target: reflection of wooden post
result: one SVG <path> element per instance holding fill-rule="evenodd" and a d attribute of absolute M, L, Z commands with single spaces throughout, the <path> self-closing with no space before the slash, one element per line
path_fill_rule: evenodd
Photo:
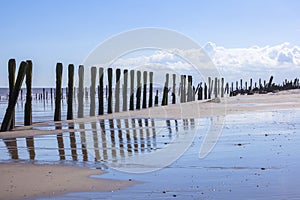
<path fill-rule="evenodd" d="M 69 64 L 68 69 L 68 92 L 67 105 L 68 103 L 67 112 L 67 119 L 69 120 L 73 119 L 73 98 L 74 82 L 74 66 L 73 64 Z"/>
<path fill-rule="evenodd" d="M 17 102 L 19 93 L 21 89 L 22 84 L 25 76 L 27 64 L 26 62 L 21 62 L 18 73 L 17 78 L 13 91 L 12 98 L 9 99 L 8 108 L 7 106 L 6 112 L 1 125 L 1 131 L 7 131 L 10 129 L 11 125 L 11 120 L 13 116 L 12 116 L 15 106 Z"/>
<path fill-rule="evenodd" d="M 54 121 L 60 121 L 61 119 L 61 99 L 62 93 L 61 95 L 62 89 L 62 72 L 63 68 L 62 63 L 57 63 L 56 68 L 56 91 L 55 106 Z"/>
<path fill-rule="evenodd" d="M 60 132 L 60 134 L 57 134 L 58 152 L 59 151 L 60 160 L 65 160 L 65 156 L 64 145 L 63 136 Z"/>
<path fill-rule="evenodd" d="M 145 108 L 147 108 L 147 71 L 144 71 L 143 74 L 143 95 L 142 106 L 143 110 Z"/>
<path fill-rule="evenodd" d="M 127 104 L 128 106 L 127 101 L 127 95 L 128 79 L 128 71 L 126 68 L 124 71 L 124 77 L 123 92 L 123 96 L 122 94 L 123 98 L 123 111 L 127 111 Z"/>
<path fill-rule="evenodd" d="M 112 75 L 113 71 L 112 73 L 112 68 L 108 68 L 108 108 L 107 113 L 112 113 Z"/>
<path fill-rule="evenodd" d="M 26 77 L 26 101 L 25 106 L 24 121 L 24 125 L 31 125 L 32 123 L 32 62 L 29 60 L 27 60 Z"/>
<path fill-rule="evenodd" d="M 82 65 L 80 65 L 78 71 L 79 78 L 78 95 L 78 118 L 82 118 L 84 116 L 83 112 L 84 108 L 83 102 L 84 94 L 84 66 Z"/>
<path fill-rule="evenodd" d="M 120 93 L 120 77 L 121 73 L 120 69 L 116 69 L 116 79 L 115 94 L 115 112 L 119 112 L 120 111 L 119 107 L 120 103 L 120 97 L 119 99 Z"/>
<path fill-rule="evenodd" d="M 29 153 L 30 159 L 30 160 L 34 160 L 35 159 L 35 155 L 34 142 L 34 138 L 32 137 L 26 137 L 26 145 Z"/>
<path fill-rule="evenodd" d="M 102 67 L 100 68 L 99 69 L 99 82 L 98 95 L 99 105 L 99 109 L 98 113 L 99 115 L 103 115 L 104 113 L 104 100 L 103 102 L 104 96 L 104 91 L 103 93 L 104 85 L 103 78 L 104 74 L 103 74 L 104 72 Z"/>
<path fill-rule="evenodd" d="M 176 88 L 176 74 L 173 74 L 173 82 L 172 97 L 172 104 L 176 104 L 176 96 L 175 94 L 176 90 L 175 92 Z"/>
<path fill-rule="evenodd" d="M 12 100 L 14 86 L 15 84 L 15 78 L 16 64 L 15 59 L 10 59 L 8 63 L 9 83 L 9 101 Z M 9 129 L 13 129 L 15 126 L 15 109 L 13 109 L 11 115 L 12 115 L 11 120 L 11 124 Z"/>
<path fill-rule="evenodd" d="M 134 110 L 134 70 L 131 70 L 130 73 L 130 106 L 129 110 Z"/>
<path fill-rule="evenodd" d="M 153 106 L 153 72 L 150 72 L 149 75 L 149 82 L 150 80 L 149 87 L 149 99 L 148 106 L 149 108 Z"/>
<path fill-rule="evenodd" d="M 136 109 L 140 109 L 141 107 L 140 102 L 141 104 L 141 72 L 139 71 L 137 71 L 137 85 L 136 100 Z"/>
<path fill-rule="evenodd" d="M 187 102 L 189 102 L 193 100 L 193 96 L 192 81 L 192 76 L 189 75 L 188 78 L 188 87 L 187 96 L 188 94 L 187 98 Z"/>
<path fill-rule="evenodd" d="M 169 79 L 169 75 L 167 72 L 166 77 L 166 79 L 163 91 L 163 93 L 162 106 L 167 105 L 168 105 L 168 87 Z"/>
<path fill-rule="evenodd" d="M 96 107 L 95 102 L 96 86 L 96 77 L 97 71 L 96 67 L 92 67 L 91 70 L 91 78 L 90 95 L 90 116 L 95 116 L 95 111 Z"/>

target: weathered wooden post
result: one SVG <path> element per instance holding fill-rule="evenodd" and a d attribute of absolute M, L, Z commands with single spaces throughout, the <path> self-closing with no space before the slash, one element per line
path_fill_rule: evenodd
<path fill-rule="evenodd" d="M 202 81 L 199 85 L 198 94 L 198 100 L 202 100 L 203 98 L 203 92 Z"/>
<path fill-rule="evenodd" d="M 221 78 L 221 98 L 225 97 L 224 96 L 224 78 Z"/>
<path fill-rule="evenodd" d="M 149 108 L 153 106 L 153 72 L 150 72 L 149 75 L 149 83 L 150 81 L 149 85 L 150 83 L 149 88 L 149 99 L 148 106 Z"/>
<path fill-rule="evenodd" d="M 56 68 L 56 91 L 55 106 L 54 121 L 61 121 L 61 107 L 62 85 L 62 74 L 63 68 L 62 63 L 57 63 Z"/>
<path fill-rule="evenodd" d="M 182 92 L 183 98 L 183 102 L 185 103 L 187 101 L 187 97 L 186 84 L 186 75 L 184 75 L 183 78 L 183 91 L 182 89 L 183 94 Z"/>
<path fill-rule="evenodd" d="M 142 107 L 143 109 L 147 108 L 147 71 L 144 71 L 143 74 L 143 94 Z"/>
<path fill-rule="evenodd" d="M 91 78 L 90 95 L 90 116 L 95 116 L 96 102 L 95 104 L 96 98 L 95 100 L 96 88 L 96 77 L 97 71 L 96 67 L 92 67 L 91 70 Z"/>
<path fill-rule="evenodd" d="M 115 112 L 119 112 L 120 111 L 119 106 L 120 108 L 120 81 L 121 71 L 120 69 L 116 69 L 116 79 L 115 94 Z"/>
<path fill-rule="evenodd" d="M 181 75 L 180 78 L 181 79 L 180 86 L 180 103 L 183 103 L 184 101 L 184 75 Z"/>
<path fill-rule="evenodd" d="M 204 99 L 206 100 L 208 97 L 208 91 L 206 81 L 204 84 Z"/>
<path fill-rule="evenodd" d="M 176 74 L 173 74 L 173 82 L 172 97 L 172 104 L 176 104 L 176 92 L 175 94 L 176 90 Z"/>
<path fill-rule="evenodd" d="M 130 73 L 130 106 L 129 110 L 134 110 L 134 70 L 131 70 Z"/>
<path fill-rule="evenodd" d="M 141 107 L 140 102 L 141 104 L 141 72 L 139 71 L 137 71 L 137 85 L 136 100 L 136 109 L 140 109 Z"/>
<path fill-rule="evenodd" d="M 211 77 L 208 77 L 208 99 L 211 99 L 211 88 L 212 86 L 211 83 L 212 85 L 211 81 Z"/>
<path fill-rule="evenodd" d="M 67 120 L 72 120 L 73 118 L 73 98 L 74 82 L 74 66 L 73 64 L 69 64 L 68 69 L 68 91 L 67 106 L 68 104 L 67 111 Z"/>
<path fill-rule="evenodd" d="M 9 99 L 8 108 L 7 106 L 6 112 L 1 125 L 1 131 L 8 131 L 11 127 L 11 122 L 13 115 L 12 115 L 16 104 L 18 99 L 19 93 L 21 89 L 22 85 L 26 72 L 27 63 L 23 61 L 22 61 L 20 65 L 16 81 L 13 89 L 12 98 Z"/>
<path fill-rule="evenodd" d="M 158 90 L 156 90 L 155 100 L 154 105 L 154 106 L 158 106 L 158 100 L 159 102 L 158 94 Z"/>
<path fill-rule="evenodd" d="M 13 92 L 15 84 L 15 80 L 16 64 L 15 59 L 10 59 L 8 63 L 9 83 L 9 101 L 11 101 L 13 97 Z M 13 129 L 15 126 L 15 109 L 13 109 L 11 115 L 12 115 L 11 120 L 10 128 L 8 129 Z"/>
<path fill-rule="evenodd" d="M 82 65 L 80 65 L 78 71 L 79 80 L 78 91 L 78 118 L 83 118 L 84 114 L 84 105 L 83 101 L 84 97 L 84 66 Z"/>
<path fill-rule="evenodd" d="M 249 90 L 252 91 L 252 77 L 250 80 L 250 85 Z"/>
<path fill-rule="evenodd" d="M 99 115 L 103 115 L 104 113 L 104 91 L 103 93 L 104 85 L 104 80 L 103 82 L 104 78 L 103 79 L 104 75 L 104 71 L 102 67 L 100 67 L 99 70 L 99 81 L 98 94 L 99 108 L 98 113 Z"/>
<path fill-rule="evenodd" d="M 163 91 L 163 95 L 162 104 L 161 104 L 162 106 L 167 105 L 168 105 L 168 87 L 169 79 L 169 75 L 167 72 L 166 77 L 166 79 Z"/>
<path fill-rule="evenodd" d="M 218 96 L 218 79 L 219 78 L 215 77 L 214 86 L 214 98 L 217 98 Z"/>
<path fill-rule="evenodd" d="M 108 104 L 107 113 L 110 113 L 108 114 L 112 113 L 112 79 L 113 73 L 112 68 L 108 68 Z"/>
<path fill-rule="evenodd" d="M 187 102 L 189 102 L 193 100 L 193 95 L 192 80 L 192 76 L 189 75 L 188 77 L 188 81 L 187 96 Z"/>
<path fill-rule="evenodd" d="M 242 92 L 243 88 L 243 81 L 244 80 L 240 79 L 240 89 Z"/>
<path fill-rule="evenodd" d="M 28 60 L 27 59 L 26 76 L 26 100 L 25 107 L 24 120 L 24 124 L 25 126 L 33 124 L 32 123 L 32 61 Z"/>
<path fill-rule="evenodd" d="M 123 82 L 124 80 L 123 87 L 123 95 L 122 93 L 123 99 L 123 111 L 127 111 L 127 104 L 128 106 L 127 101 L 127 92 L 128 88 L 127 90 L 128 84 L 128 70 L 126 69 L 124 69 L 124 78 Z"/>

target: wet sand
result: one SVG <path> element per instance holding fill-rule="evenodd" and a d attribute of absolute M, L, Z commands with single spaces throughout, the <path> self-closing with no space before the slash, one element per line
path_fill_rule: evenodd
<path fill-rule="evenodd" d="M 9 163 L 0 163 L 0 198 L 8 200 L 11 199 L 18 199 L 44 197 L 50 197 L 72 192 L 79 192 L 86 191 L 84 192 L 98 191 L 96 192 L 104 191 L 108 192 L 115 191 L 127 186 L 133 185 L 134 183 L 130 181 L 122 181 L 110 180 L 95 178 L 89 178 L 89 176 L 97 174 L 103 174 L 103 171 L 70 166 L 50 165 L 19 164 L 15 163 L 11 164 Z"/>
<path fill-rule="evenodd" d="M 6 199 L 20 199 L 29 197 L 54 196 L 65 193 L 84 191 L 110 191 L 119 189 L 133 184 L 133 182 L 127 181 L 113 181 L 109 180 L 88 178 L 91 174 L 98 174 L 103 173 L 99 170 L 93 170 L 82 168 L 54 165 L 11 164 L 0 164 L 0 190 L 1 198 Z M 248 95 L 221 99 L 221 102 L 205 101 L 199 101 L 182 104 L 172 105 L 167 106 L 128 112 L 118 113 L 102 116 L 92 117 L 61 122 L 55 124 L 68 123 L 76 123 L 93 121 L 101 119 L 118 118 L 126 118 L 130 117 L 143 118 L 196 118 L 221 115 L 274 110 L 288 110 L 300 108 L 300 90 L 292 90 L 273 94 L 256 95 L 246 96 Z M 80 129 L 66 129 L 44 130 L 38 130 L 38 127 L 53 125 L 54 123 L 37 123 L 29 127 L 19 127 L 14 131 L 0 133 L 0 138 L 8 138 L 12 136 L 17 137 L 56 133 L 80 131 Z"/>

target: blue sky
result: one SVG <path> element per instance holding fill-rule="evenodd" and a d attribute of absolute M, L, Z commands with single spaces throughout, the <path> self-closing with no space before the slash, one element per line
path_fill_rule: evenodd
<path fill-rule="evenodd" d="M 0 37 L 0 67 L 2 72 L 0 76 L 0 87 L 7 86 L 7 62 L 9 58 L 15 58 L 19 62 L 24 59 L 32 59 L 34 64 L 34 86 L 41 86 L 54 85 L 54 69 L 56 62 L 63 62 L 65 66 L 70 63 L 77 65 L 81 64 L 88 54 L 100 43 L 111 36 L 127 30 L 143 27 L 160 27 L 175 30 L 186 35 L 202 45 L 210 41 L 226 48 L 247 48 L 255 45 L 262 46 L 268 45 L 272 46 L 288 42 L 293 45 L 300 46 L 300 1 L 294 0 L 264 0 L 247 0 L 243 1 L 235 0 L 178 1 L 170 0 L 161 1 L 157 0 L 141 1 L 104 1 L 88 0 L 84 1 L 74 0 L 31 0 L 23 1 L 12 0 L 8 1 L 1 1 L 0 6 Z"/>

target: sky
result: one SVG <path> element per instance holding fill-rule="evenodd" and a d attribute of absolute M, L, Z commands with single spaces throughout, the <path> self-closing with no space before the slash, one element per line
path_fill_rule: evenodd
<path fill-rule="evenodd" d="M 46 0 L 42 1 L 34 0 L 12 0 L 8 1 L 1 1 L 0 6 L 0 87 L 7 87 L 7 63 L 10 58 L 15 58 L 18 64 L 23 60 L 31 59 L 33 63 L 33 87 L 55 86 L 55 66 L 57 62 L 62 62 L 65 67 L 71 63 L 77 66 L 82 63 L 92 50 L 96 48 L 99 44 L 111 37 L 122 32 L 143 27 L 154 27 L 173 30 L 185 35 L 193 40 L 203 47 L 221 71 L 229 73 L 226 67 L 230 67 L 234 73 L 243 73 L 243 66 L 254 66 L 257 71 L 263 72 L 267 69 L 278 67 L 282 65 L 289 66 L 284 69 L 291 69 L 286 78 L 294 78 L 295 72 L 299 73 L 300 57 L 300 11 L 300 1 L 294 0 L 228 0 L 224 1 L 218 0 L 188 0 L 184 1 L 168 0 L 161 1 L 157 0 L 112 0 L 108 1 L 88 0 L 84 1 L 74 0 Z"/>

